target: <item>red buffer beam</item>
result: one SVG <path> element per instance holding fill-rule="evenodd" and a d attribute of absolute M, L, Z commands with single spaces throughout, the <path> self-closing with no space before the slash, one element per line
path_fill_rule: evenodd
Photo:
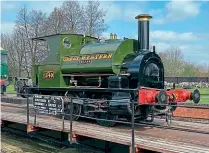
<path fill-rule="evenodd" d="M 138 92 L 139 96 L 138 99 L 138 103 L 141 104 L 167 104 L 174 103 L 185 102 L 189 100 L 193 100 L 194 103 L 198 103 L 200 100 L 200 94 L 199 90 L 196 89 L 192 92 L 191 92 L 185 89 L 175 89 L 164 91 L 166 90 L 162 90 L 150 88 L 147 88 L 143 89 L 139 89 Z"/>

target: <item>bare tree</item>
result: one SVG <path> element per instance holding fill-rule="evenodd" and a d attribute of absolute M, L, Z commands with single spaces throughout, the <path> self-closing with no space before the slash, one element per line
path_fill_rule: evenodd
<path fill-rule="evenodd" d="M 100 9 L 100 2 L 89 1 L 86 7 L 81 6 L 79 2 L 75 1 L 65 1 L 60 8 L 55 8 L 48 18 L 46 16 L 44 12 L 35 10 L 29 11 L 25 5 L 17 14 L 17 19 L 16 17 L 15 27 L 11 35 L 7 35 L 5 34 L 1 36 L 3 47 L 9 51 L 9 71 L 12 75 L 19 76 L 24 76 L 23 71 L 27 73 L 28 77 L 31 73 L 32 67 L 37 64 L 47 56 L 49 52 L 47 44 L 44 42 L 36 41 L 32 41 L 31 38 L 37 37 L 50 34 L 63 33 L 81 33 L 100 37 L 101 33 L 105 31 L 107 27 L 104 22 L 104 18 L 106 13 L 103 9 Z"/>
<path fill-rule="evenodd" d="M 181 50 L 179 48 L 175 47 L 171 47 L 165 52 L 160 52 L 159 54 L 163 62 L 165 70 L 165 75 L 168 76 L 181 76 L 185 77 L 194 76 L 206 76 L 207 73 L 206 66 L 199 65 L 199 66 L 195 63 L 191 63 L 187 61 L 184 60 L 183 54 Z"/>
<path fill-rule="evenodd" d="M 17 29 L 15 29 L 13 35 L 12 39 L 13 45 L 12 51 L 13 51 L 12 53 L 16 56 L 16 60 L 18 61 L 14 61 L 18 64 L 18 76 L 21 76 L 22 71 L 24 67 L 23 64 L 24 60 L 24 56 L 26 49 L 26 47 L 24 38 L 22 38 L 22 36 L 23 34 L 21 30 Z"/>
<path fill-rule="evenodd" d="M 199 73 L 198 71 L 199 76 L 205 77 L 209 77 L 209 64 L 208 63 L 204 63 L 198 66 Z"/>
<path fill-rule="evenodd" d="M 197 67 L 194 63 L 191 63 L 185 62 L 183 66 L 183 71 L 181 75 L 179 76 L 188 77 L 192 77 L 190 76 L 196 77 L 197 76 L 201 76 L 200 72 L 199 74 L 199 69 Z"/>
<path fill-rule="evenodd" d="M 64 14 L 64 22 L 63 27 L 65 32 L 75 33 L 79 33 L 80 32 L 82 28 L 81 29 L 82 19 L 82 14 L 83 12 L 79 3 L 80 2 L 74 1 L 64 1 L 62 6 L 61 7 L 62 10 Z"/>
<path fill-rule="evenodd" d="M 82 18 L 83 16 L 83 26 L 85 34 L 92 36 L 95 36 L 100 37 L 103 31 L 104 32 L 108 28 L 104 21 L 104 17 L 106 16 L 106 10 L 100 9 L 100 3 L 97 1 L 88 1 L 88 5 L 84 8 L 84 12 Z"/>
<path fill-rule="evenodd" d="M 33 10 L 30 12 L 29 13 L 26 7 L 23 7 L 20 11 L 17 16 L 16 24 L 15 27 L 19 30 L 17 31 L 21 31 L 22 35 L 21 34 L 20 39 L 24 42 L 25 46 L 24 59 L 24 66 L 25 70 L 28 74 L 29 75 L 31 71 L 31 66 L 34 66 L 36 62 L 40 55 L 39 45 L 37 41 L 32 41 L 31 38 L 41 36 L 43 32 L 43 24 L 46 18 L 45 14 L 41 11 L 37 11 Z"/>
<path fill-rule="evenodd" d="M 38 37 L 43 35 L 43 31 L 42 31 L 44 23 L 46 19 L 46 15 L 41 11 L 38 11 L 32 10 L 29 15 L 30 17 L 30 24 L 31 22 L 30 29 L 30 38 Z M 30 51 L 31 55 L 32 65 L 36 65 L 34 64 L 38 62 L 37 61 L 41 54 L 42 55 L 43 55 L 43 51 L 45 50 L 40 50 L 41 43 L 38 41 L 31 41 L 31 39 L 30 40 L 29 42 L 32 43 L 32 47 Z M 44 52 L 44 54 L 47 54 L 47 52 Z"/>
<path fill-rule="evenodd" d="M 20 37 L 21 40 L 24 41 L 25 46 L 24 59 L 24 66 L 23 66 L 26 71 L 28 70 L 28 66 L 31 65 L 31 57 L 30 53 L 32 52 L 33 48 L 33 46 L 30 40 L 30 17 L 26 6 L 25 6 L 18 12 L 17 17 L 17 18 L 15 26 L 18 31 L 21 31 L 22 35 Z"/>
<path fill-rule="evenodd" d="M 8 75 L 11 76 L 18 76 L 19 72 L 18 71 L 18 61 L 16 52 L 13 50 L 14 46 L 13 43 L 14 41 L 11 34 L 1 34 L 1 44 L 2 48 L 3 48 L 8 51 Z"/>
<path fill-rule="evenodd" d="M 207 64 L 206 67 L 206 76 L 209 77 L 209 64 Z"/>
<path fill-rule="evenodd" d="M 180 76 L 180 75 L 183 71 L 183 66 L 184 62 L 183 64 L 184 59 L 183 58 L 183 54 L 179 48 L 175 47 L 170 47 L 167 51 L 159 54 L 163 61 L 165 69 L 165 72 L 166 76 Z"/>
<path fill-rule="evenodd" d="M 44 27 L 45 33 L 49 34 L 47 35 L 60 33 L 64 32 L 64 11 L 62 9 L 55 7 L 53 11 L 49 16 L 45 23 L 44 22 Z"/>

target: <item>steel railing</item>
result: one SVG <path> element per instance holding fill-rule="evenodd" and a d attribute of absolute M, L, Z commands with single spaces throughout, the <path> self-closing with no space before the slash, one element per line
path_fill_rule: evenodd
<path fill-rule="evenodd" d="M 117 123 L 121 123 L 129 125 L 131 125 L 131 143 L 132 153 L 135 153 L 135 125 L 140 126 L 146 125 L 147 126 L 153 126 L 153 124 L 146 122 L 147 123 L 143 122 L 135 123 L 136 118 L 135 117 L 135 112 L 134 112 L 136 103 L 138 105 L 139 105 L 138 102 L 134 101 L 134 97 L 136 90 L 134 89 L 108 89 L 104 89 L 100 90 L 97 90 L 97 93 L 104 92 L 127 92 L 132 93 L 134 94 L 130 97 L 130 101 L 125 104 L 131 106 L 131 122 L 129 122 L 121 120 L 117 120 L 99 119 L 94 117 L 82 115 L 77 115 L 73 113 L 73 109 L 75 104 L 74 105 L 73 100 L 85 100 L 89 101 L 94 100 L 96 99 L 82 98 L 68 97 L 66 93 L 64 96 L 58 96 L 63 98 L 62 103 L 62 107 L 61 112 L 56 112 L 55 115 L 61 115 L 62 117 L 62 129 L 64 132 L 65 122 L 65 116 L 70 116 L 70 144 L 73 144 L 72 140 L 73 136 L 72 134 L 73 128 L 73 116 L 81 117 L 82 118 L 86 118 L 94 120 L 105 121 L 113 121 Z M 30 100 L 29 96 L 32 97 L 33 101 L 33 108 L 35 112 L 34 117 L 34 126 L 36 126 L 37 122 L 37 115 L 40 114 L 46 114 L 50 115 L 49 113 L 45 113 L 41 112 L 43 110 L 41 109 L 37 109 L 34 104 L 34 94 L 26 94 L 27 96 L 27 123 L 29 126 L 30 120 L 30 113 L 29 100 Z M 153 104 L 149 106 L 168 106 L 173 107 L 171 106 L 178 107 L 188 107 L 193 108 L 198 107 L 198 104 L 193 105 L 187 105 L 184 103 L 180 104 L 182 105 L 170 104 Z M 64 110 L 64 99 L 69 99 L 68 103 L 70 103 L 70 114 L 66 113 Z M 166 128 L 167 128 L 176 129 L 174 128 L 170 127 L 161 125 L 159 125 L 155 127 Z M 199 108 L 205 109 L 209 109 L 209 106 L 199 106 Z M 115 101 L 119 101 L 124 99 L 115 99 Z M 47 96 L 53 96 L 51 95 L 44 95 Z M 112 100 L 105 100 L 108 101 L 114 101 Z M 171 118 L 168 119 L 171 121 Z M 56 105 L 58 105 L 57 102 Z M 179 130 L 180 129 L 176 128 L 177 129 Z M 55 96 L 57 95 L 52 95 Z"/>

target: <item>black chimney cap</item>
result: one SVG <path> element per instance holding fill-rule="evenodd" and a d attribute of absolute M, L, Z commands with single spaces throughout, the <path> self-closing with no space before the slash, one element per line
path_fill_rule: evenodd
<path fill-rule="evenodd" d="M 141 14 L 135 17 L 135 19 L 138 19 L 140 21 L 146 21 L 152 18 L 153 17 L 148 14 Z"/>

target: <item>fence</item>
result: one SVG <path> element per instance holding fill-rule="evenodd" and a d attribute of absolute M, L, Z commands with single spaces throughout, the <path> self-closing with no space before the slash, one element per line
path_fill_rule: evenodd
<path fill-rule="evenodd" d="M 133 101 L 129 96 L 129 102 L 126 102 L 126 104 L 131 106 L 131 113 L 132 111 L 131 118 L 131 122 L 132 123 L 123 121 L 106 119 L 100 119 L 93 117 L 86 116 L 79 114 L 75 114 L 73 113 L 74 105 L 77 103 L 76 100 L 82 100 L 83 102 L 84 107 L 89 104 L 90 105 L 92 104 L 91 100 L 95 100 L 96 99 L 83 98 L 79 98 L 67 97 L 68 91 L 67 91 L 64 96 L 40 95 L 31 95 L 29 96 L 33 96 L 33 107 L 35 112 L 34 119 L 34 126 L 36 126 L 37 116 L 39 114 L 62 115 L 62 128 L 64 131 L 65 120 L 65 116 L 70 116 L 70 144 L 72 144 L 72 143 L 73 117 L 78 117 L 85 118 L 102 121 L 111 122 L 122 123 L 131 125 L 132 132 L 131 135 L 132 140 L 131 141 L 132 147 L 131 145 L 132 151 L 132 153 L 135 153 L 135 131 L 134 124 L 135 126 L 134 117 L 134 107 L 138 102 Z M 80 89 L 79 88 L 74 90 L 78 91 L 97 92 L 97 93 L 106 92 L 123 92 L 129 93 L 132 95 L 131 97 L 134 97 L 138 90 L 136 89 L 100 89 L 94 89 L 90 88 Z M 50 98 L 53 102 L 46 101 L 38 102 L 35 98 L 36 96 L 41 99 L 43 97 L 52 97 L 54 98 Z M 30 115 L 29 110 L 29 98 L 27 94 L 27 123 L 29 126 L 29 120 Z M 68 113 L 64 112 L 64 103 L 66 103 L 66 102 L 70 103 L 70 113 Z M 122 100 L 123 101 L 125 100 L 123 99 L 114 99 L 118 102 Z M 110 100 L 113 102 L 114 100 Z"/>
<path fill-rule="evenodd" d="M 100 119 L 93 117 L 86 116 L 81 114 L 75 114 L 73 108 L 74 110 L 74 105 L 83 102 L 83 107 L 90 105 L 91 105 L 95 102 L 91 102 L 91 100 L 95 100 L 96 99 L 83 98 L 79 98 L 67 97 L 68 91 L 65 94 L 65 96 L 39 95 L 31 95 L 29 96 L 33 96 L 33 107 L 35 112 L 34 119 L 34 126 L 36 126 L 37 118 L 38 114 L 49 114 L 58 115 L 62 116 L 62 128 L 64 131 L 65 120 L 65 116 L 70 116 L 70 143 L 72 144 L 73 117 L 77 116 L 78 117 L 85 118 L 102 121 L 106 121 L 126 124 L 131 125 L 131 143 L 132 153 L 135 153 L 135 125 L 143 126 L 145 124 L 140 122 L 136 123 L 135 122 L 135 113 L 134 111 L 135 105 L 139 105 L 138 102 L 133 100 L 136 95 L 137 90 L 139 89 L 106 89 L 102 88 L 104 89 L 75 89 L 76 91 L 80 90 L 81 91 L 85 90 L 91 92 L 97 92 L 98 94 L 102 92 L 117 92 L 130 93 L 132 97 L 129 97 L 129 100 L 125 102 L 125 104 L 131 106 L 130 108 L 131 114 L 131 122 L 127 122 L 120 120 Z M 29 97 L 27 97 L 27 122 L 28 126 L 30 122 L 29 116 L 30 118 L 29 105 Z M 120 97 L 119 99 L 111 100 L 106 100 L 110 102 L 112 102 L 116 101 L 118 103 L 124 103 L 124 98 Z M 65 103 L 69 104 L 70 106 L 70 112 L 68 112 L 68 113 L 64 111 L 64 107 Z M 171 121 L 171 115 L 172 115 L 170 111 L 168 111 L 167 114 L 167 118 L 166 118 L 168 122 Z M 178 105 L 158 104 L 156 105 L 160 106 L 158 105 L 165 106 L 175 107 Z M 164 125 L 160 126 L 158 124 L 158 129 L 159 127 L 166 128 L 170 128 Z M 49 99 L 45 101 L 41 100 L 41 101 L 35 99 L 40 99 L 46 98 L 44 99 Z M 154 115 L 152 112 L 151 121 L 154 119 Z M 184 105 L 180 107 L 192 107 L 194 106 L 189 106 Z M 65 90 L 73 90 L 69 88 Z M 146 124 L 146 127 L 150 125 Z M 154 126 L 151 123 L 150 126 Z M 76 101 L 79 100 L 80 102 Z"/>
<path fill-rule="evenodd" d="M 178 84 L 184 82 L 207 82 L 208 84 L 209 80 L 209 77 L 165 77 L 165 81 L 169 83 L 174 83 Z"/>

